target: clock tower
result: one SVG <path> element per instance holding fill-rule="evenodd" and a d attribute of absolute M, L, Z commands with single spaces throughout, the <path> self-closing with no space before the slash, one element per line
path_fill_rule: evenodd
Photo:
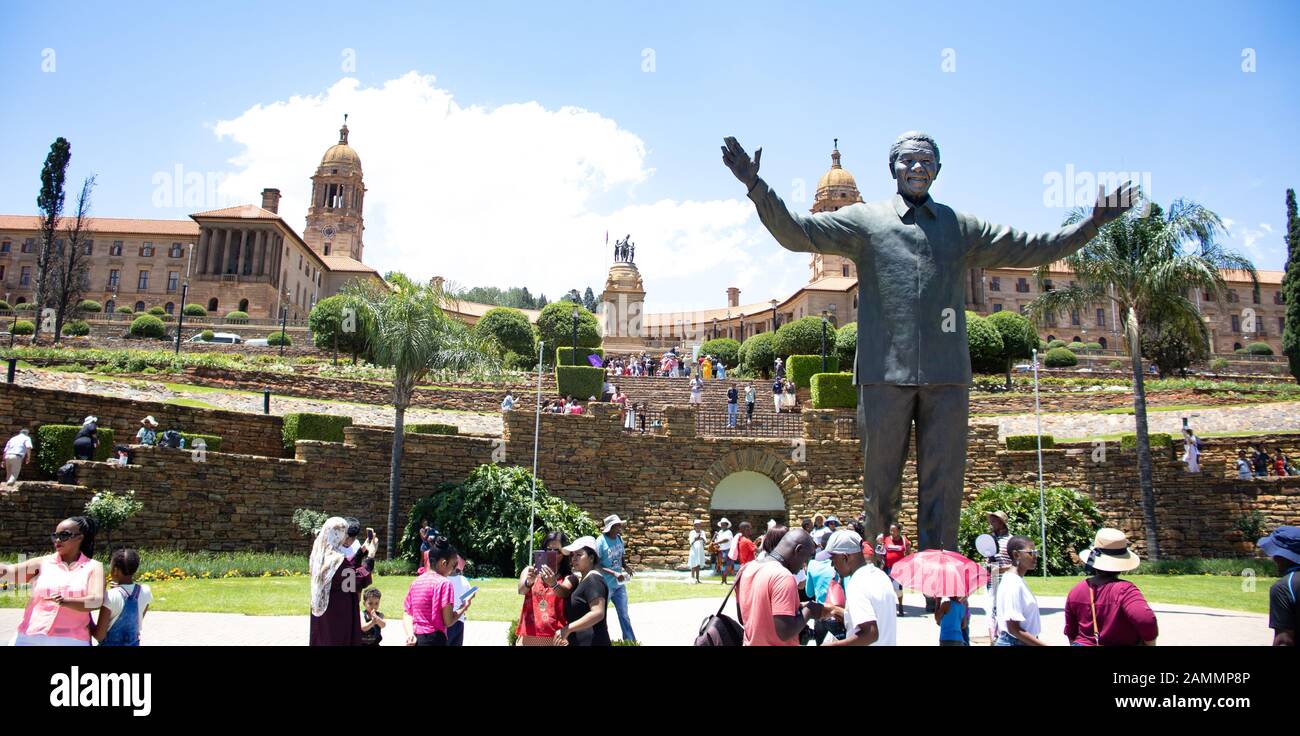
<path fill-rule="evenodd" d="M 363 206 L 365 190 L 360 159 L 348 142 L 349 131 L 345 114 L 338 142 L 326 151 L 316 172 L 312 177 L 313 186 L 303 239 L 314 250 L 321 256 L 346 256 L 362 262 L 363 250 Z"/>

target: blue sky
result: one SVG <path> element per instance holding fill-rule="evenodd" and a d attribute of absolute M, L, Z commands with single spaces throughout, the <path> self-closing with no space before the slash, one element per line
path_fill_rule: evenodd
<path fill-rule="evenodd" d="M 1283 267 L 1284 189 L 1297 186 L 1300 53 L 1293 42 L 1300 15 L 1297 3 L 930 3 L 923 6 L 899 3 L 553 3 L 317 3 L 3 3 L 0 19 L 9 30 L 0 49 L 1 213 L 33 213 L 44 153 L 58 134 L 72 141 L 72 179 L 97 173 L 96 215 L 175 218 L 206 207 L 159 206 L 158 178 L 176 170 L 223 175 L 223 201 L 253 201 L 264 185 L 285 189 L 284 216 L 301 229 L 308 178 L 337 133 L 340 110 L 351 114 L 352 141 L 367 168 L 367 262 L 468 284 L 523 285 L 556 297 L 572 286 L 600 289 L 608 262 L 603 233 L 634 235 L 652 311 L 719 305 L 726 286 L 740 285 L 745 303 L 783 295 L 807 280 L 807 258 L 784 252 L 763 232 L 739 185 L 720 164 L 718 146 L 724 134 L 764 148 L 763 175 L 794 204 L 807 208 L 835 136 L 866 200 L 890 194 L 887 147 L 902 130 L 924 129 L 939 139 L 944 167 L 933 194 L 942 202 L 994 221 L 1037 230 L 1057 226 L 1064 211 L 1044 204 L 1044 177 L 1055 171 L 1133 171 L 1149 178 L 1155 199 L 1194 198 L 1231 222 L 1227 240 L 1265 269 Z"/>

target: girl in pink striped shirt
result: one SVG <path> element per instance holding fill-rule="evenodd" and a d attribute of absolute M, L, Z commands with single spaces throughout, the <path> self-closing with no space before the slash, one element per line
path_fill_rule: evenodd
<path fill-rule="evenodd" d="M 458 605 L 454 592 L 454 586 L 449 577 L 454 573 L 459 555 L 456 549 L 443 537 L 437 537 L 430 542 L 429 565 L 425 572 L 412 581 L 403 605 L 404 611 L 403 621 L 407 636 L 407 646 L 448 646 L 447 630 L 464 616 L 472 601 L 473 593 Z"/>

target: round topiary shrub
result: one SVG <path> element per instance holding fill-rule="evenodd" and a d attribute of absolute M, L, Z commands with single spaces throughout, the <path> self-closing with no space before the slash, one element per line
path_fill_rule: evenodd
<path fill-rule="evenodd" d="M 77 311 L 89 313 L 98 313 L 103 311 L 103 306 L 97 301 L 86 299 L 88 300 L 82 300 L 77 306 Z"/>
<path fill-rule="evenodd" d="M 225 316 L 225 320 L 229 322 L 232 321 L 246 322 L 249 318 L 249 316 L 246 312 L 238 310 L 228 312 Z"/>
<path fill-rule="evenodd" d="M 35 331 L 35 326 L 33 322 L 26 320 L 17 320 L 12 327 L 12 333 L 15 335 L 32 335 Z"/>
<path fill-rule="evenodd" d="M 131 336 L 139 338 L 145 338 L 162 339 L 165 334 L 165 328 L 162 320 L 152 315 L 142 315 L 134 320 L 129 328 L 129 332 Z"/>
<path fill-rule="evenodd" d="M 6 301 L 0 300 L 0 311 L 12 311 L 11 305 Z"/>
<path fill-rule="evenodd" d="M 283 332 L 278 331 L 270 333 L 267 338 L 268 345 L 274 346 L 278 346 L 282 345 L 291 347 L 292 343 L 290 336 Z"/>
<path fill-rule="evenodd" d="M 1070 350 L 1063 347 L 1056 347 L 1048 351 L 1045 358 L 1045 366 L 1049 368 L 1062 368 L 1074 366 L 1078 364 L 1078 357 Z"/>
<path fill-rule="evenodd" d="M 1229 363 L 1226 358 L 1219 357 L 1212 360 L 1210 364 L 1210 368 L 1213 372 L 1218 373 L 1226 372 L 1229 366 Z"/>
<path fill-rule="evenodd" d="M 1237 348 L 1233 351 L 1234 353 L 1235 354 L 1246 354 L 1247 352 L 1246 348 Z"/>
<path fill-rule="evenodd" d="M 146 310 L 146 314 L 152 315 L 160 318 L 160 319 L 166 316 L 166 312 L 164 308 L 160 306 L 156 306 L 151 307 Z"/>
<path fill-rule="evenodd" d="M 1099 351 L 1103 349 L 1102 344 L 1095 342 L 1088 342 L 1083 345 L 1087 351 Z"/>
<path fill-rule="evenodd" d="M 134 314 L 134 310 L 129 306 L 124 305 L 116 308 L 115 312 L 121 314 Z"/>
<path fill-rule="evenodd" d="M 32 311 L 34 307 L 33 303 L 29 302 L 17 304 L 14 308 L 17 311 Z"/>
<path fill-rule="evenodd" d="M 797 354 L 809 355 L 820 354 L 823 330 L 821 317 L 808 316 L 779 326 L 775 334 L 775 349 L 777 354 L 784 358 Z M 834 345 L 836 327 L 828 323 L 825 328 L 828 352 Z"/>
<path fill-rule="evenodd" d="M 1257 355 L 1270 356 L 1274 354 L 1273 349 L 1266 343 L 1258 342 L 1247 345 L 1246 350 L 1248 354 Z"/>
<path fill-rule="evenodd" d="M 202 341 L 207 342 L 211 342 L 214 338 L 214 331 L 209 329 L 210 330 L 204 330 L 200 333 L 200 337 Z"/>
<path fill-rule="evenodd" d="M 731 370 L 738 365 L 740 342 L 730 338 L 718 338 L 704 342 L 700 350 L 701 355 L 711 355 L 719 360 Z M 828 335 L 828 350 L 834 348 L 834 333 Z"/>
<path fill-rule="evenodd" d="M 190 317 L 207 317 L 207 311 L 202 305 L 191 303 L 185 305 L 183 309 L 184 315 Z"/>
<path fill-rule="evenodd" d="M 1046 349 L 1049 350 L 1057 348 L 1065 347 L 1066 344 L 1064 340 L 1055 339 L 1046 343 Z"/>
<path fill-rule="evenodd" d="M 63 325 L 63 331 L 64 335 L 75 336 L 87 336 L 90 332 L 90 326 L 85 320 L 74 320 Z"/>
<path fill-rule="evenodd" d="M 1003 357 L 1004 343 L 1000 332 L 991 322 L 973 312 L 967 311 L 965 315 L 970 364 L 973 373 L 1000 373 L 1005 367 L 1005 361 Z"/>
<path fill-rule="evenodd" d="M 1076 353 L 1085 351 L 1087 349 L 1085 344 L 1076 340 L 1075 342 L 1068 343 L 1065 347 L 1072 352 Z"/>

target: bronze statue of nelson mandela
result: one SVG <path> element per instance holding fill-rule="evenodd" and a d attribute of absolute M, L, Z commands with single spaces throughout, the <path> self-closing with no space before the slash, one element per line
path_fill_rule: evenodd
<path fill-rule="evenodd" d="M 809 215 L 792 212 L 758 175 L 762 148 L 751 158 L 732 136 L 725 139 L 723 162 L 746 187 L 762 222 L 780 245 L 789 250 L 846 256 L 856 264 L 858 276 L 858 329 L 853 381 L 858 388 L 858 424 L 863 443 L 864 501 L 867 533 L 884 533 L 892 521 L 912 423 L 916 423 L 918 491 L 918 541 L 921 549 L 956 549 L 966 456 L 970 367 L 965 318 L 965 273 L 973 267 L 1037 267 L 1060 259 L 1084 247 L 1104 224 L 1119 217 L 1132 206 L 1135 190 L 1126 183 L 1108 197 L 1099 197 L 1090 218 L 1052 233 L 1034 235 L 982 221 L 936 202 L 927 194 L 940 170 L 939 148 L 931 137 L 916 131 L 902 134 L 890 149 L 889 168 L 898 190 L 890 199 Z"/>

